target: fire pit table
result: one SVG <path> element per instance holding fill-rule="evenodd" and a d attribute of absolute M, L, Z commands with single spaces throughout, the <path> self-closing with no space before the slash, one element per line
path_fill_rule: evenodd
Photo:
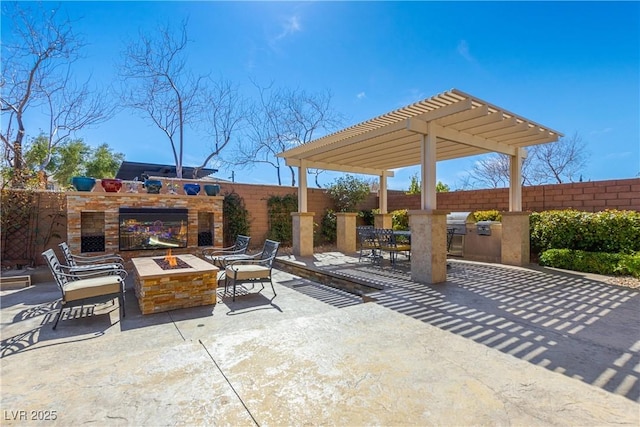
<path fill-rule="evenodd" d="M 183 308 L 213 304 L 217 302 L 216 292 L 218 267 L 211 264 L 193 255 L 185 254 L 184 255 L 132 258 L 134 269 L 135 292 L 142 314 L 148 314 Z"/>

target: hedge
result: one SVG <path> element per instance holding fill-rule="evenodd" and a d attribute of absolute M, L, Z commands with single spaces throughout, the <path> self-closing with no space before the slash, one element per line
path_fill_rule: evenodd
<path fill-rule="evenodd" d="M 533 253 L 541 253 L 550 249 L 573 249 L 591 252 L 622 253 L 629 254 L 640 251 L 640 213 L 632 211 L 607 210 L 600 212 L 592 213 L 573 210 L 553 210 L 537 213 L 532 213 L 530 217 L 531 247 Z"/>
<path fill-rule="evenodd" d="M 631 275 L 640 279 L 640 253 L 632 254 L 593 252 L 588 252 L 579 250 L 561 249 L 550 249 L 542 253 L 539 260 L 540 265 L 591 273 L 607 275 Z"/>

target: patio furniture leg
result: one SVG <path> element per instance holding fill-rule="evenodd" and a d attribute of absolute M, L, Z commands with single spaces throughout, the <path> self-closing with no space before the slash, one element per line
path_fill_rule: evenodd
<path fill-rule="evenodd" d="M 236 289 L 236 280 L 237 272 L 234 272 L 233 289 L 233 294 L 232 301 L 235 301 Z"/>
<path fill-rule="evenodd" d="M 63 306 L 61 301 L 61 306 L 59 311 L 58 311 L 55 322 L 52 329 L 55 330 L 59 321 L 61 317 L 62 312 L 64 308 L 64 304 Z"/>
<path fill-rule="evenodd" d="M 276 293 L 275 290 L 274 285 L 272 280 L 270 277 L 270 282 L 274 295 L 274 297 L 278 295 Z"/>

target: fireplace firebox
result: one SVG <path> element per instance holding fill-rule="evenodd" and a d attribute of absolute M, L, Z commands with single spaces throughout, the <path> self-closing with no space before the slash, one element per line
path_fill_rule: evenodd
<path fill-rule="evenodd" d="M 119 249 L 124 251 L 131 250 L 145 250 L 179 248 L 187 248 L 188 209 L 174 208 L 119 208 Z"/>

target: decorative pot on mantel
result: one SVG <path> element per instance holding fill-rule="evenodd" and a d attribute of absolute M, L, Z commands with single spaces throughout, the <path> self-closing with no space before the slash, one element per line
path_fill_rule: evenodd
<path fill-rule="evenodd" d="M 106 192 L 115 192 L 115 193 L 119 192 L 122 187 L 122 180 L 118 179 L 114 179 L 104 178 L 105 179 L 101 179 L 101 185 L 105 191 Z"/>
<path fill-rule="evenodd" d="M 159 180 L 152 179 L 148 179 L 144 181 L 144 186 L 149 194 L 159 194 L 162 187 L 162 182 Z"/>
<path fill-rule="evenodd" d="M 81 176 L 77 176 L 72 178 L 71 182 L 76 191 L 81 191 L 88 192 L 92 191 L 96 183 L 95 179 L 91 177 Z"/>
<path fill-rule="evenodd" d="M 186 195 L 198 195 L 200 191 L 200 185 L 196 183 L 185 183 L 183 186 Z"/>
<path fill-rule="evenodd" d="M 205 184 L 204 187 L 205 193 L 209 196 L 216 196 L 219 194 L 220 190 L 220 185 L 218 184 Z"/>

